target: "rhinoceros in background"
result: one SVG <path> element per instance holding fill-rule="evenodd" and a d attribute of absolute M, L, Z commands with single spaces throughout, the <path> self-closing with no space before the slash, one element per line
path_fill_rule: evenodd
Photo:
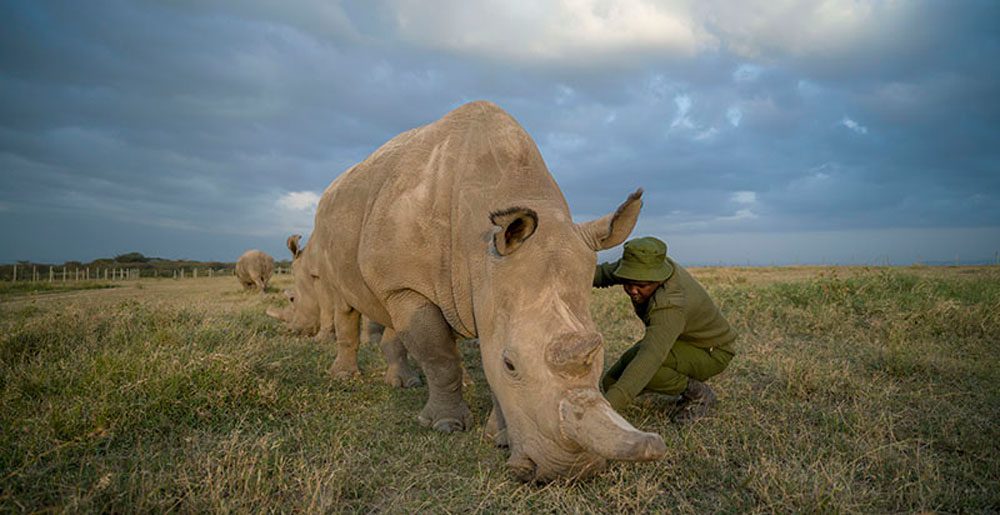
<path fill-rule="evenodd" d="M 426 375 L 430 395 L 418 418 L 422 424 L 446 432 L 469 428 L 472 416 L 462 394 L 462 368 L 455 337 L 478 337 L 483 368 L 493 395 L 493 409 L 486 426 L 487 434 L 510 449 L 509 467 L 520 480 L 544 481 L 560 476 L 583 476 L 601 468 L 607 459 L 653 460 L 666 453 L 661 436 L 637 430 L 613 410 L 596 387 L 603 367 L 603 341 L 588 312 L 597 251 L 616 246 L 629 236 L 641 208 L 641 189 L 630 195 L 615 212 L 587 223 L 574 224 L 567 204 L 530 136 L 512 117 L 491 102 L 475 102 L 461 106 L 434 123 L 398 135 L 334 180 L 324 193 L 318 207 L 310 247 L 315 247 L 322 294 L 333 300 L 336 327 L 355 325 L 359 312 L 395 330 Z M 358 343 L 342 340 L 338 331 L 338 348 L 349 349 Z"/>
<path fill-rule="evenodd" d="M 287 239 L 286 243 L 292 255 L 292 274 L 294 282 L 293 288 L 284 290 L 285 295 L 290 304 L 282 309 L 271 307 L 266 310 L 267 314 L 284 322 L 292 330 L 298 333 L 308 335 L 317 335 L 319 328 L 320 311 L 313 283 L 316 277 L 315 272 L 310 266 L 311 262 L 310 257 L 305 252 L 305 248 L 299 245 L 302 235 L 292 235 Z M 319 335 L 318 340 L 330 335 Z"/>
<path fill-rule="evenodd" d="M 240 256 L 236 264 L 235 275 L 246 291 L 257 287 L 263 295 L 266 289 L 274 268 L 274 261 L 272 257 L 265 253 L 259 250 L 254 249 L 247 251 Z"/>
<path fill-rule="evenodd" d="M 337 335 L 332 320 L 333 307 L 328 297 L 321 297 L 317 292 L 317 283 L 321 280 L 315 262 L 315 245 L 300 246 L 301 235 L 292 235 L 285 241 L 292 256 L 292 272 L 294 287 L 284 292 L 290 304 L 283 309 L 267 308 L 266 314 L 285 322 L 290 329 L 301 334 L 314 335 L 316 341 L 323 343 Z M 384 380 L 390 385 L 407 388 L 421 385 L 419 376 L 408 363 L 406 351 L 392 329 L 386 328 L 374 321 L 369 321 L 368 326 L 369 339 L 380 346 L 387 364 Z M 335 377 L 344 378 L 358 374 L 357 346 L 350 348 L 339 347 L 331 372 Z M 357 340 L 360 329 L 355 320 L 355 326 L 339 328 L 341 333 L 354 332 L 353 336 L 344 338 Z M 324 314 L 328 323 L 321 325 L 321 318 Z"/>

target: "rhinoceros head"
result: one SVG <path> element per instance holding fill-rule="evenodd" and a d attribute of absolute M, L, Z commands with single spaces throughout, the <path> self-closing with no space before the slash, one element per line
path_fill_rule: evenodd
<path fill-rule="evenodd" d="M 589 303 L 596 262 L 596 251 L 619 245 L 630 233 L 641 209 L 641 189 L 632 194 L 614 213 L 584 224 L 574 224 L 564 210 L 538 212 L 528 208 L 512 208 L 492 213 L 491 219 L 495 227 L 483 293 L 476 301 L 476 314 L 484 369 L 495 399 L 493 418 L 502 426 L 499 433 L 510 447 L 509 467 L 518 478 L 528 481 L 543 481 L 562 476 L 584 476 L 603 467 L 607 460 L 652 460 L 662 457 L 666 449 L 660 435 L 639 431 L 617 414 L 603 397 L 597 387 L 603 366 L 603 340 L 590 316 Z"/>
<path fill-rule="evenodd" d="M 307 253 L 305 247 L 300 245 L 301 235 L 291 235 L 287 240 L 287 245 L 292 255 L 292 273 L 294 280 L 294 287 L 285 291 L 285 296 L 289 301 L 289 305 L 282 309 L 274 308 L 267 308 L 267 314 L 284 322 L 294 331 L 310 335 L 315 333 L 319 330 L 320 322 L 320 313 L 317 295 L 314 284 L 315 280 L 312 262 L 312 254 Z"/>

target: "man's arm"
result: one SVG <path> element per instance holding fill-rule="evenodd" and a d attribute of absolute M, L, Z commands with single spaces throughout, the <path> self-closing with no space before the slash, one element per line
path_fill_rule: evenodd
<path fill-rule="evenodd" d="M 650 324 L 646 329 L 643 339 L 638 342 L 639 349 L 632 361 L 626 366 L 617 382 L 609 387 L 605 396 L 616 411 L 629 405 L 633 400 L 646 386 L 662 365 L 684 327 L 685 320 L 683 308 L 673 306 L 655 308 L 650 314 Z"/>
<path fill-rule="evenodd" d="M 613 271 L 618 267 L 619 261 L 599 264 L 596 267 L 593 283 L 593 287 L 608 287 L 621 283 L 613 274 Z"/>

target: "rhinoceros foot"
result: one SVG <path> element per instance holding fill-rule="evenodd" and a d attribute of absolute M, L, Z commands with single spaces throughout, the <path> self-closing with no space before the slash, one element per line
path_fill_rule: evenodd
<path fill-rule="evenodd" d="M 471 412 L 463 401 L 462 405 L 444 408 L 437 408 L 427 405 L 418 416 L 418 420 L 424 427 L 431 427 L 435 430 L 446 433 L 458 431 L 463 431 L 471 426 L 472 421 Z"/>
<path fill-rule="evenodd" d="M 330 369 L 330 374 L 335 378 L 344 380 L 353 378 L 360 375 L 360 371 L 357 366 L 356 362 L 348 360 L 341 360 L 338 355 Z"/>
<path fill-rule="evenodd" d="M 411 388 L 420 386 L 422 382 L 418 374 L 410 368 L 406 368 L 390 365 L 385 372 L 384 381 L 391 386 L 398 388 Z"/>

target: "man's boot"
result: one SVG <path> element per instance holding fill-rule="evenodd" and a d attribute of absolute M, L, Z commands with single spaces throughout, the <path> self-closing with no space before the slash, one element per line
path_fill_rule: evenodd
<path fill-rule="evenodd" d="M 664 394 L 654 392 L 644 391 L 635 399 L 634 404 L 642 408 L 667 412 L 668 416 L 672 416 L 677 409 L 677 405 L 681 400 L 681 396 Z"/>
<path fill-rule="evenodd" d="M 687 423 L 693 421 L 706 415 L 716 402 L 716 395 L 710 387 L 702 382 L 692 378 L 689 378 L 688 384 L 681 396 L 677 411 L 673 417 L 674 422 L 681 424 Z"/>

